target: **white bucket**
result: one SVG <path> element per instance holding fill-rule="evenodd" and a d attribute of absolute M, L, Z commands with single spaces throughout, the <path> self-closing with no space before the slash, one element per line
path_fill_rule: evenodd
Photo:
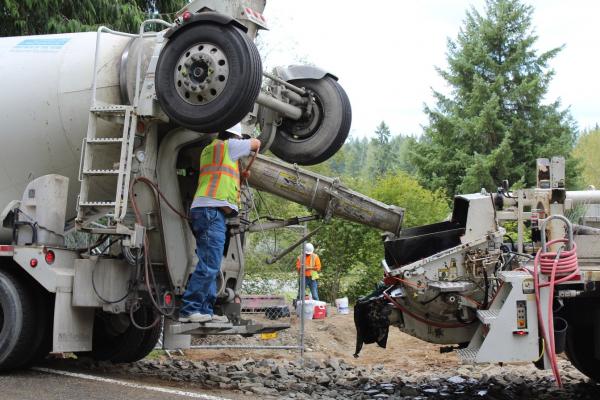
<path fill-rule="evenodd" d="M 314 300 L 305 300 L 304 302 L 302 301 L 298 301 L 296 307 L 296 311 L 298 316 L 300 317 L 302 312 L 302 304 L 304 303 L 304 320 L 313 319 L 314 309 L 315 305 L 316 305 Z"/>
<path fill-rule="evenodd" d="M 349 314 L 349 302 L 347 297 L 343 297 L 345 298 L 336 299 L 335 302 L 336 308 L 338 313 L 341 314 Z"/>

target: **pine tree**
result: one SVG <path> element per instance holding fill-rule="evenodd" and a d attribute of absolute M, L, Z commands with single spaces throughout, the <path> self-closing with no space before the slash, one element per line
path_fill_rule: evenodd
<path fill-rule="evenodd" d="M 391 148 L 390 143 L 391 133 L 387 124 L 383 120 L 377 127 L 375 131 L 375 136 L 371 141 L 371 145 L 369 149 L 369 159 L 368 166 L 369 176 L 374 177 L 383 175 L 390 169 L 392 157 L 390 150 Z"/>
<path fill-rule="evenodd" d="M 137 0 L 133 1 L 121 0 L 31 0 L 26 1 L 18 0 L 0 0 L 0 36 L 13 36 L 86 31 L 95 31 L 99 25 L 104 25 L 116 30 L 130 32 L 138 32 L 141 22 L 151 16 L 155 17 L 158 12 L 163 14 L 157 15 L 167 20 L 172 19 L 170 13 L 174 13 L 187 4 L 187 0 Z"/>
<path fill-rule="evenodd" d="M 576 135 L 575 127 L 569 112 L 561 109 L 558 100 L 547 104 L 544 98 L 553 75 L 547 64 L 562 48 L 557 48 L 538 54 L 535 45 L 537 38 L 532 30 L 532 8 L 518 0 L 486 0 L 485 16 L 471 8 L 455 41 L 449 40 L 447 56 L 448 69 L 438 71 L 452 89 L 448 96 L 434 90 L 437 106 L 424 108 L 430 121 L 421 139 L 411 147 L 410 161 L 416 166 L 421 181 L 430 187 L 446 189 L 449 193 L 478 191 L 482 186 L 492 191 L 503 178 L 527 186 L 535 184 L 535 158 L 557 155 L 569 157 Z M 568 158 L 567 172 L 571 178 L 577 173 L 573 162 Z M 567 183 L 573 185 L 574 179 L 567 179 Z"/>

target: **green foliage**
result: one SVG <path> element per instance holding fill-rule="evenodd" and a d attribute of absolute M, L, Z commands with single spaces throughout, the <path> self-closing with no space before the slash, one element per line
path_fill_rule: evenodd
<path fill-rule="evenodd" d="M 584 133 L 579 139 L 573 151 L 573 156 L 580 161 L 582 169 L 582 183 L 585 185 L 593 185 L 598 189 L 600 189 L 600 136 L 600 128 L 596 127 L 594 130 Z"/>
<path fill-rule="evenodd" d="M 169 13 L 174 13 L 188 3 L 184 0 L 137 0 L 133 1 L 115 0 L 67 0 L 63 1 L 55 0 L 0 0 L 0 36 L 13 36 L 88 31 L 95 31 L 99 25 L 105 25 L 116 30 L 130 32 L 138 32 L 141 22 L 146 18 L 158 16 L 165 19 L 171 19 Z M 159 9 L 164 14 L 157 14 Z"/>
<path fill-rule="evenodd" d="M 445 193 L 441 190 L 431 191 L 423 187 L 413 178 L 406 173 L 401 171 L 394 172 L 396 173 L 386 175 L 378 179 L 374 187 L 369 193 L 370 196 L 387 204 L 391 204 L 398 205 L 406 209 L 403 226 L 405 228 L 428 224 L 434 222 L 439 222 L 448 216 L 450 211 Z"/>
<path fill-rule="evenodd" d="M 529 186 L 535 185 L 535 158 L 563 155 L 567 158 L 567 183 L 576 184 L 577 169 L 569 157 L 576 134 L 574 124 L 568 111 L 561 109 L 558 101 L 547 104 L 544 98 L 553 75 L 547 64 L 562 48 L 557 48 L 538 54 L 535 46 L 537 38 L 532 31 L 531 22 L 532 8 L 518 0 L 486 0 L 485 16 L 472 8 L 467 14 L 464 24 L 455 41 L 449 40 L 447 58 L 448 70 L 437 70 L 452 89 L 448 96 L 434 90 L 437 106 L 424 108 L 430 120 L 421 139 L 411 146 L 410 159 L 416 166 L 421 182 L 431 188 L 445 188 L 450 194 L 476 192 L 482 187 L 493 190 L 503 178 Z"/>
<path fill-rule="evenodd" d="M 359 265 L 366 265 L 378 270 L 379 280 L 382 273 L 378 262 L 383 256 L 383 248 L 377 231 L 357 224 L 338 220 L 334 220 L 320 231 L 312 241 L 317 247 L 317 252 L 320 256 L 322 264 L 322 270 L 319 291 L 319 296 L 324 300 L 332 302 L 342 294 L 346 292 L 344 285 L 350 271 Z"/>
<path fill-rule="evenodd" d="M 389 204 L 397 205 L 406 208 L 404 226 L 408 227 L 440 221 L 449 214 L 448 202 L 443 191 L 431 191 L 422 187 L 410 174 L 413 170 L 407 159 L 408 148 L 414 139 L 392 134 L 388 126 L 383 121 L 376 129 L 374 139 L 349 139 L 339 152 L 325 162 L 308 169 L 329 176 L 338 176 L 346 186 Z M 311 240 L 322 261 L 323 268 L 319 285 L 320 298 L 331 302 L 336 298 L 347 296 L 352 301 L 372 291 L 384 274 L 379 263 L 384 256 L 383 247 L 379 231 L 357 224 L 335 219 L 320 230 Z M 273 265 L 266 265 L 265 259 L 285 249 L 300 237 L 301 232 L 282 229 L 274 232 L 262 232 L 249 235 L 246 256 L 246 276 L 244 290 L 248 293 L 295 295 L 297 288 L 297 275 L 294 264 L 301 249 L 297 249 Z M 263 193 L 257 200 L 258 214 L 285 217 L 297 215 L 307 215 L 309 211 L 298 205 Z M 310 223 L 309 230 L 316 228 L 321 222 Z"/>

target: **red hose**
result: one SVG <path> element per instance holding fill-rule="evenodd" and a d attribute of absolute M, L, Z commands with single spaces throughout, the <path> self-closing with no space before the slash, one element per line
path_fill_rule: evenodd
<path fill-rule="evenodd" d="M 562 388 L 562 383 L 558 369 L 555 347 L 553 317 L 553 301 L 555 285 L 574 279 L 580 275 L 576 251 L 576 246 L 573 241 L 571 250 L 562 250 L 558 252 L 547 252 L 543 253 L 541 248 L 535 256 L 533 274 L 538 318 L 541 334 L 546 343 L 546 353 L 550 361 L 551 367 L 558 386 Z M 540 288 L 549 286 L 549 296 L 547 330 L 545 329 L 540 304 Z M 547 243 L 548 246 L 561 243 L 568 244 L 570 240 L 564 239 L 556 239 Z M 540 274 L 550 275 L 550 280 L 540 284 L 539 279 Z"/>

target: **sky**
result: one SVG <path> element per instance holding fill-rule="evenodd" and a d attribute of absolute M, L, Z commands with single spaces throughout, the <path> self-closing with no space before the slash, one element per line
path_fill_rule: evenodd
<path fill-rule="evenodd" d="M 352 104 L 353 116 L 351 136 L 360 137 L 371 136 L 379 122 L 386 121 L 393 134 L 420 135 L 428 121 L 423 111 L 424 104 L 434 105 L 432 89 L 444 92 L 449 88 L 436 72 L 435 67 L 446 68 L 447 40 L 456 38 L 467 11 L 472 6 L 483 13 L 486 0 L 268 0 L 264 14 L 271 29 L 260 34 L 266 45 L 265 64 L 268 68 L 278 65 L 296 64 L 300 61 L 306 60 L 335 74 L 346 91 Z M 540 52 L 564 45 L 565 49 L 549 64 L 555 71 L 555 76 L 550 86 L 546 101 L 553 101 L 560 98 L 563 109 L 568 107 L 580 130 L 593 127 L 600 122 L 600 79 L 598 71 L 600 48 L 600 37 L 596 27 L 600 9 L 600 2 L 589 0 L 523 0 L 534 7 L 533 28 L 539 38 L 536 45 Z"/>

